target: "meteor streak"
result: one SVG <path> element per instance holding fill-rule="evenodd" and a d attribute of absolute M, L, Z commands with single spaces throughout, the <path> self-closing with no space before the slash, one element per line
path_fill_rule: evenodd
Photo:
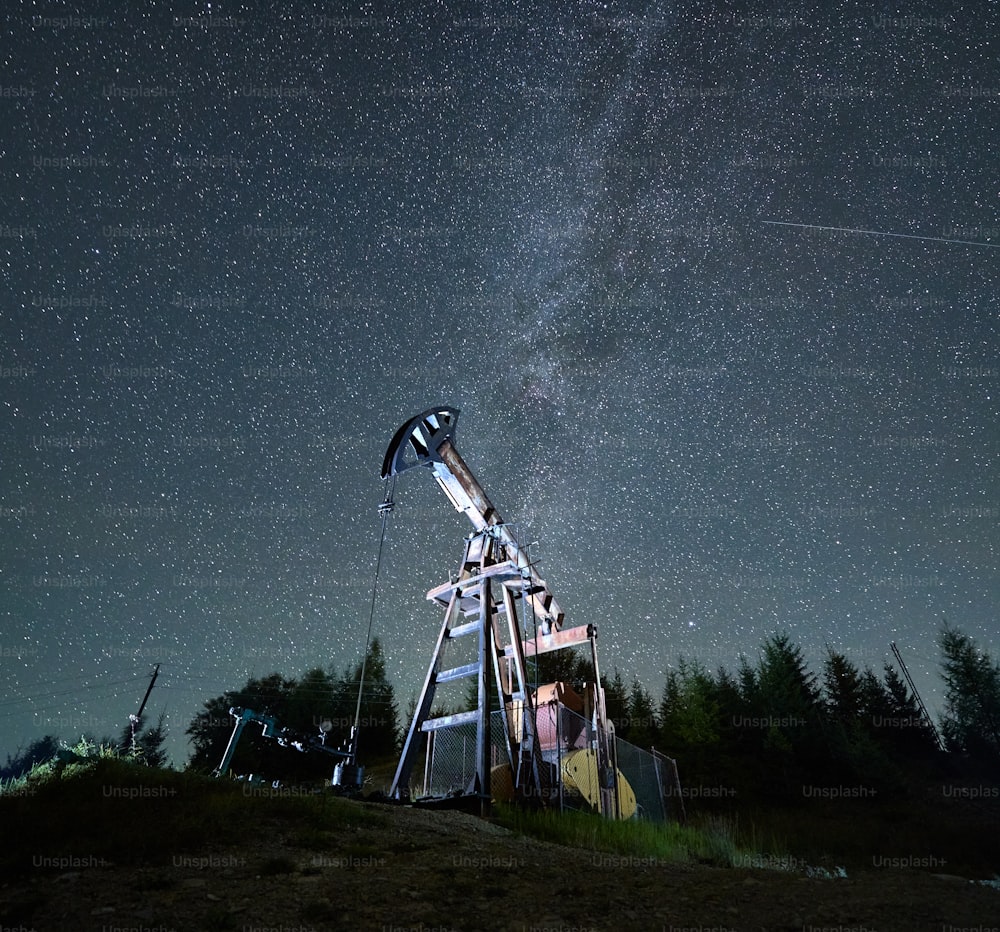
<path fill-rule="evenodd" d="M 827 230 L 876 236 L 889 237 L 956 244 L 960 244 L 991 248 L 1000 248 L 1000 244 L 954 239 L 939 237 L 914 235 L 872 230 L 787 222 L 783 221 L 763 220 L 763 224 L 785 226 L 806 229 Z"/>

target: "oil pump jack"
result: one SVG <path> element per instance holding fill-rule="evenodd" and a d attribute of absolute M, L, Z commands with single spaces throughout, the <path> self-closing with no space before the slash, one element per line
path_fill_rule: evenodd
<path fill-rule="evenodd" d="M 553 805 L 568 784 L 602 815 L 627 819 L 635 812 L 635 796 L 614 763 L 613 725 L 607 719 L 596 648 L 597 630 L 593 624 L 568 626 L 556 599 L 519 542 L 513 526 L 505 522 L 457 450 L 455 442 L 459 410 L 444 406 L 427 410 L 404 423 L 394 434 L 381 467 L 384 481 L 416 467 L 428 467 L 454 507 L 468 517 L 474 530 L 466 539 L 459 572 L 427 593 L 427 599 L 445 608 L 444 619 L 390 789 L 392 799 L 408 800 L 411 775 L 423 736 L 442 728 L 475 723 L 475 768 L 461 795 L 487 809 L 493 797 Z M 594 679 L 579 693 L 563 682 L 534 688 L 529 678 L 528 659 L 580 645 L 589 645 Z M 476 709 L 452 714 L 432 715 L 438 685 L 468 678 L 476 679 Z M 491 767 L 490 701 L 492 675 L 506 753 Z M 560 718 L 563 708 L 575 710 L 587 720 L 586 738 L 568 742 Z M 465 637 L 478 640 L 470 662 L 446 666 L 447 646 Z"/>
<path fill-rule="evenodd" d="M 252 721 L 262 724 L 262 737 L 275 740 L 281 747 L 289 747 L 301 752 L 321 752 L 338 758 L 331 785 L 350 791 L 360 789 L 364 768 L 356 764 L 353 729 L 348 748 L 333 748 L 325 744 L 331 724 L 328 720 L 319 725 L 319 735 L 305 735 L 281 726 L 273 716 L 260 713 L 248 708 L 231 707 L 229 711 L 234 721 L 234 728 L 220 764 L 212 773 L 216 776 L 224 776 L 228 771 L 245 726 Z"/>

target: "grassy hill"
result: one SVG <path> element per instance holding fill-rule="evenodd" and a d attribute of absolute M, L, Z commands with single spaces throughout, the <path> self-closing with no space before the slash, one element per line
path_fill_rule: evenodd
<path fill-rule="evenodd" d="M 822 799 L 793 807 L 695 814 L 688 826 L 606 822 L 591 816 L 499 809 L 490 821 L 465 814 L 341 798 L 321 786 L 273 787 L 147 767 L 111 756 L 41 768 L 0 795 L 0 818 L 6 843 L 0 849 L 0 927 L 72 930 L 112 927 L 191 928 L 236 932 L 260 925 L 290 929 L 379 928 L 526 929 L 552 927 L 657 929 L 695 926 L 734 929 L 839 925 L 884 930 L 987 926 L 1000 911 L 1000 891 L 959 878 L 988 877 L 998 862 L 994 815 L 969 794 L 957 796 L 947 811 L 934 796 L 909 802 Z"/>

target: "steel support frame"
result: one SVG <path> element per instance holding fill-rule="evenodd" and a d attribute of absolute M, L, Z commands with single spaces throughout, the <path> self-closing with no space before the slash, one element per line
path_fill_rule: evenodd
<path fill-rule="evenodd" d="M 420 735 L 462 722 L 476 721 L 475 773 L 464 790 L 465 795 L 479 797 L 488 807 L 490 799 L 491 741 L 489 696 L 489 679 L 492 674 L 501 709 L 506 751 L 517 796 L 543 797 L 544 776 L 536 734 L 533 700 L 527 684 L 524 642 L 515 601 L 521 590 L 522 571 L 507 555 L 503 539 L 495 527 L 487 527 L 467 539 L 459 579 L 428 592 L 428 599 L 439 602 L 448 594 L 444 618 L 425 680 L 406 738 L 390 790 L 391 798 L 408 798 L 411 772 L 420 746 Z M 432 718 L 430 714 L 439 683 L 474 675 L 477 682 L 477 708 L 468 712 Z M 474 633 L 477 637 L 476 662 L 445 670 L 442 663 L 449 640 Z M 474 625 L 465 621 L 471 613 L 477 617 Z"/>

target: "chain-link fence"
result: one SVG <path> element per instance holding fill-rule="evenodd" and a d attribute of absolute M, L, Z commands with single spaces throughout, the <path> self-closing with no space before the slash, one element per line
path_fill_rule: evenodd
<path fill-rule="evenodd" d="M 618 771 L 627 779 L 636 800 L 636 817 L 652 821 L 671 821 L 684 822 L 686 817 L 677 774 L 676 761 L 654 751 L 647 751 L 616 737 L 615 750 Z"/>
<path fill-rule="evenodd" d="M 597 730 L 591 720 L 555 701 L 537 707 L 535 721 L 539 758 L 537 764 L 542 786 L 535 788 L 564 809 L 576 809 L 654 821 L 683 820 L 684 815 L 674 761 L 655 752 L 647 751 L 615 737 L 609 744 L 609 760 L 605 763 L 599 749 Z M 476 770 L 476 722 L 465 722 L 439 727 L 428 733 L 425 748 L 414 770 L 412 788 L 418 797 L 445 797 L 473 793 Z M 513 784 L 501 710 L 490 715 L 490 752 L 491 784 L 494 797 L 500 799 L 512 794 Z M 523 738 L 521 715 L 513 715 L 511 726 L 519 743 Z"/>
<path fill-rule="evenodd" d="M 443 797 L 474 792 L 476 769 L 477 726 L 475 722 L 464 722 L 437 728 L 427 733 L 423 752 L 418 758 L 411 782 L 418 797 Z M 502 720 L 498 711 L 490 715 L 490 768 L 508 762 Z"/>

